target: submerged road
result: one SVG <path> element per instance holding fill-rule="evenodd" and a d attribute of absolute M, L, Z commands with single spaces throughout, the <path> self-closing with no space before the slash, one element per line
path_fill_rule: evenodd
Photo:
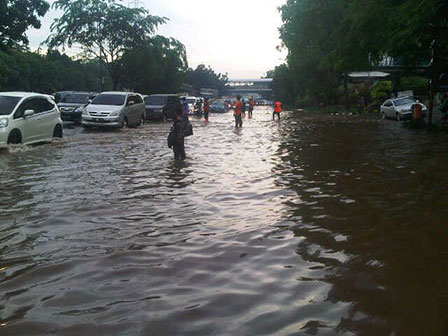
<path fill-rule="evenodd" d="M 315 115 L 284 112 L 282 122 L 272 122 L 270 111 L 259 107 L 239 131 L 234 128 L 231 113 L 211 116 L 209 125 L 198 119 L 193 120 L 195 135 L 186 140 L 187 160 L 181 164 L 175 162 L 165 143 L 170 124 L 154 123 L 139 128 L 114 131 L 84 131 L 80 128 L 66 129 L 65 138 L 52 144 L 29 147 L 17 147 L 0 154 L 0 335 L 386 335 L 442 335 L 448 333 L 448 225 L 448 135 L 411 129 L 404 123 L 370 117 Z"/>

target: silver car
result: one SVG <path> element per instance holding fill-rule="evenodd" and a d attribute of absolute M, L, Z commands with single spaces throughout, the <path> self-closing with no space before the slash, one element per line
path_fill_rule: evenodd
<path fill-rule="evenodd" d="M 399 121 L 406 119 L 411 119 L 413 111 L 412 106 L 418 102 L 412 97 L 399 97 L 401 98 L 389 99 L 387 100 L 381 105 L 380 110 L 381 116 L 383 119 L 388 118 L 394 118 Z M 426 106 L 421 103 L 418 103 L 422 105 L 422 115 L 425 115 L 426 111 Z"/>
<path fill-rule="evenodd" d="M 128 92 L 103 92 L 96 97 L 92 102 L 83 109 L 81 123 L 84 128 L 98 127 L 103 128 L 122 128 L 126 126 L 131 127 L 142 125 L 145 120 L 145 105 L 142 96 L 139 94 Z"/>

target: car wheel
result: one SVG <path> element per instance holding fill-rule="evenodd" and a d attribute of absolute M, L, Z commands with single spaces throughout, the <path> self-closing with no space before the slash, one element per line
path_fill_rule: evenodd
<path fill-rule="evenodd" d="M 121 127 L 122 128 L 128 127 L 128 122 L 127 118 L 124 118 L 122 122 Z"/>
<path fill-rule="evenodd" d="M 62 138 L 63 136 L 63 129 L 61 125 L 59 124 L 57 124 L 54 129 L 53 133 L 53 137 L 56 138 Z"/>
<path fill-rule="evenodd" d="M 10 132 L 12 133 L 9 134 L 7 143 L 10 144 L 21 144 L 22 142 L 22 136 L 20 131 L 16 129 Z"/>
<path fill-rule="evenodd" d="M 401 121 L 402 119 L 400 114 L 398 113 L 396 113 L 396 119 L 397 121 Z"/>
<path fill-rule="evenodd" d="M 142 114 L 139 122 L 139 126 L 141 126 L 145 124 L 145 115 Z"/>

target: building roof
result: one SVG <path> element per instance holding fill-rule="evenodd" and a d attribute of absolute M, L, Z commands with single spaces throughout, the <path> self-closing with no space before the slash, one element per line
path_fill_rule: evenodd
<path fill-rule="evenodd" d="M 349 77 L 354 78 L 364 78 L 368 77 L 377 78 L 383 78 L 388 76 L 391 74 L 379 71 L 372 71 L 370 72 L 352 72 L 348 74 Z"/>

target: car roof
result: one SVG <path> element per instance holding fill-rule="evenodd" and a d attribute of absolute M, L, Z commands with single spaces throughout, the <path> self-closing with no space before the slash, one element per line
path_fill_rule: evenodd
<path fill-rule="evenodd" d="M 153 94 L 149 95 L 150 97 L 155 96 L 173 96 L 177 97 L 177 95 L 175 94 Z"/>
<path fill-rule="evenodd" d="M 0 95 L 3 96 L 7 96 L 21 98 L 29 97 L 33 96 L 48 97 L 52 98 L 52 96 L 50 95 L 40 93 L 30 92 L 10 91 L 12 92 L 0 92 Z"/>
<path fill-rule="evenodd" d="M 137 94 L 133 92 L 116 91 L 105 91 L 107 92 L 102 92 L 99 94 L 109 94 L 122 95 L 133 94 Z"/>

